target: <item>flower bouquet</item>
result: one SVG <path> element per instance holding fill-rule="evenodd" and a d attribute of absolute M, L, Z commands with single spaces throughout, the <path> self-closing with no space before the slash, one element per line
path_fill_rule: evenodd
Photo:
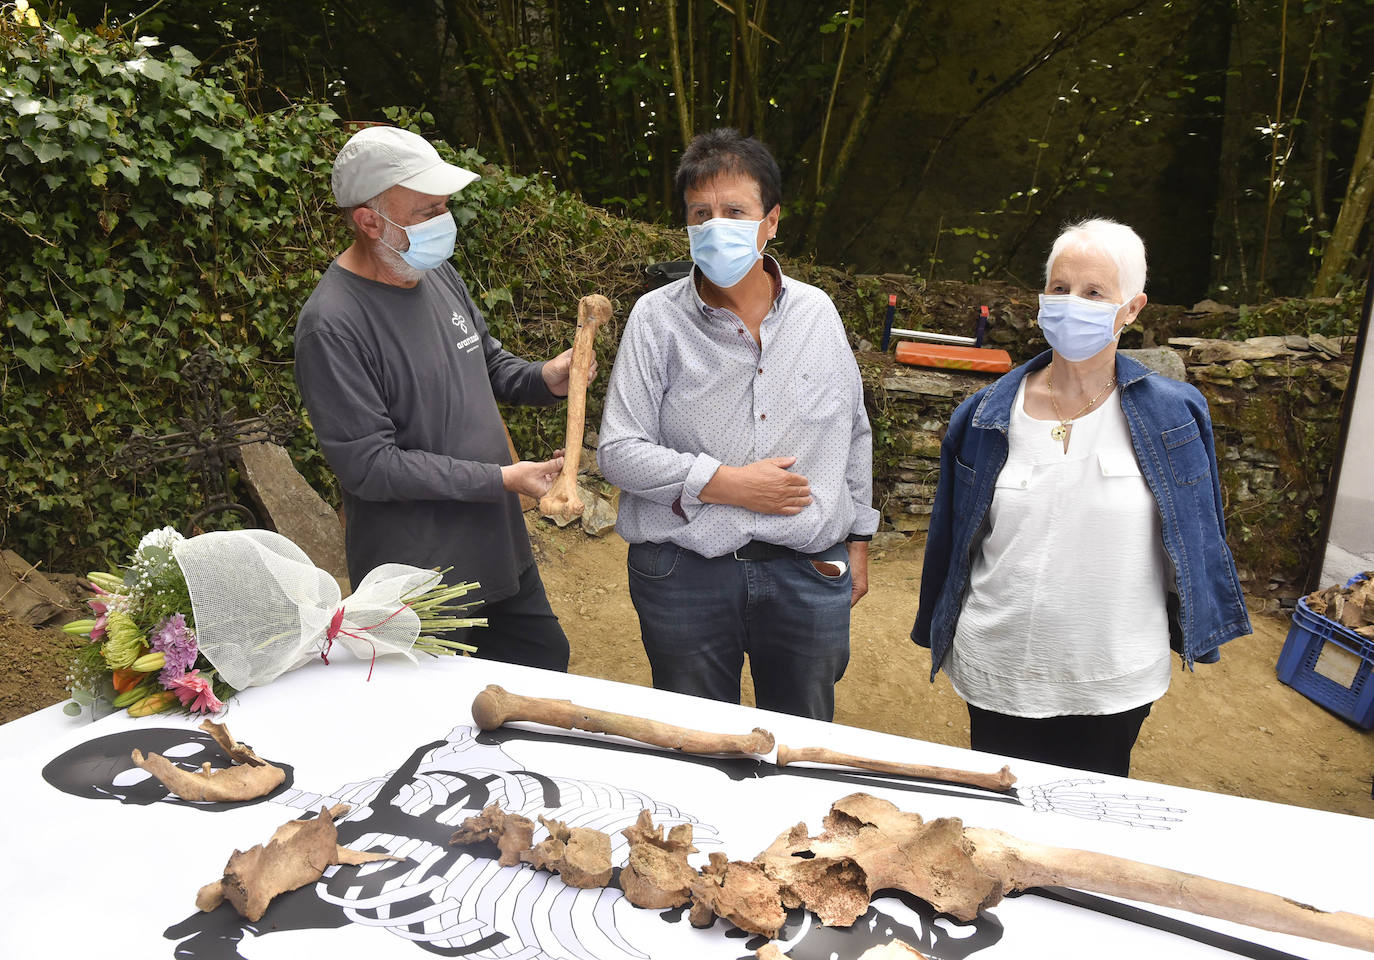
<path fill-rule="evenodd" d="M 415 661 L 414 651 L 437 655 L 476 649 L 432 633 L 486 624 L 485 619 L 457 616 L 471 605 L 453 602 L 478 587 L 475 583 L 443 584 L 442 572 L 389 563 L 371 572 L 345 602 L 333 577 L 315 567 L 294 543 L 274 533 L 254 530 L 206 534 L 188 539 L 167 526 L 145 535 L 123 571 L 89 573 L 94 595 L 87 601 L 95 617 L 67 624 L 63 630 L 91 639 L 77 651 L 68 681 L 74 702 L 65 709 L 75 716 L 85 706 L 105 702 L 141 717 L 178 707 L 192 713 L 217 713 L 236 690 L 267 682 L 319 655 L 327 665 L 336 641 L 359 658 L 397 652 Z"/>

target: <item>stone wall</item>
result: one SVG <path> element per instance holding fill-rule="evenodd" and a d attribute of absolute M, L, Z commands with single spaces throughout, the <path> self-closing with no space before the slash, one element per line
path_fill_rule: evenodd
<path fill-rule="evenodd" d="M 1243 341 L 1178 338 L 1155 350 L 1126 351 L 1154 368 L 1194 383 L 1205 396 L 1211 409 L 1231 546 L 1248 592 L 1274 600 L 1290 600 L 1303 594 L 1309 567 L 1322 549 L 1318 543 L 1327 481 L 1337 442 L 1341 401 L 1350 373 L 1354 340 L 1337 341 L 1320 336 L 1258 337 Z M 908 535 L 926 530 L 939 472 L 939 448 L 948 419 L 957 404 L 993 380 L 994 376 L 899 365 L 886 353 L 859 352 L 874 433 L 875 501 L 883 516 L 883 530 Z"/>

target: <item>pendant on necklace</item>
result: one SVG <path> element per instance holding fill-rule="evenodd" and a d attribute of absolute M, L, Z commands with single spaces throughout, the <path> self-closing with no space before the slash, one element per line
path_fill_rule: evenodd
<path fill-rule="evenodd" d="M 1062 422 L 1051 428 L 1051 437 L 1057 441 L 1063 441 L 1067 435 L 1069 426 L 1068 422 Z"/>

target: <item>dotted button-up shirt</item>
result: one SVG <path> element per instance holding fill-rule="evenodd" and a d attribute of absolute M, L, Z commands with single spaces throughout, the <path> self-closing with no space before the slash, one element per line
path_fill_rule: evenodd
<path fill-rule="evenodd" d="M 768 256 L 764 261 L 778 292 L 760 328 L 761 347 L 731 310 L 708 306 L 696 292 L 696 273 L 644 295 L 631 312 L 612 371 L 599 438 L 598 461 L 605 477 L 622 490 L 616 531 L 628 542 L 672 542 L 710 558 L 728 553 L 755 539 L 810 553 L 822 551 L 852 535 L 867 537 L 876 531 L 879 515 L 872 505 L 871 431 L 864 407 L 862 381 L 838 313 L 827 295 L 813 286 L 783 276 L 775 260 Z M 792 470 L 808 478 L 813 502 L 795 516 L 765 515 L 732 505 L 702 503 L 700 493 L 720 465 L 742 466 L 764 458 L 796 456 Z"/>

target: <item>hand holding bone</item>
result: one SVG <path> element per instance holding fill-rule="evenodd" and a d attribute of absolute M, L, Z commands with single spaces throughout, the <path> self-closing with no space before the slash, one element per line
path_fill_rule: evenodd
<path fill-rule="evenodd" d="M 592 293 L 579 301 L 577 326 L 568 374 L 568 391 L 567 432 L 564 446 L 565 454 L 560 474 L 540 500 L 540 511 L 545 515 L 570 519 L 581 514 L 585 508 L 577 494 L 577 476 L 580 460 L 585 417 L 586 389 L 595 360 L 594 341 L 597 328 L 612 316 L 611 303 L 603 296 Z M 557 358 L 544 368 L 559 362 Z"/>
<path fill-rule="evenodd" d="M 569 395 L 570 380 L 574 351 L 571 347 L 545 363 L 541 371 L 542 377 L 551 393 L 564 398 Z M 596 379 L 598 367 L 594 354 L 587 375 L 588 384 Z"/>
<path fill-rule="evenodd" d="M 542 497 L 550 490 L 564 465 L 564 458 L 559 450 L 551 460 L 540 462 L 520 461 L 516 463 L 501 467 L 502 483 L 505 490 L 532 497 Z"/>

